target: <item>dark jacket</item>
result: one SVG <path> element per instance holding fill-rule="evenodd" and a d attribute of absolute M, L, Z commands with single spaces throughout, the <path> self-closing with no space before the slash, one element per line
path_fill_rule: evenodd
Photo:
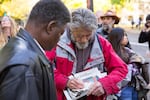
<path fill-rule="evenodd" d="M 139 37 L 138 42 L 141 43 L 148 42 L 149 49 L 150 51 L 150 31 L 146 32 L 141 31 Z"/>
<path fill-rule="evenodd" d="M 55 88 L 53 78 L 53 72 L 49 62 L 43 53 L 34 40 L 29 34 L 29 33 L 22 29 L 20 29 L 20 30 L 16 37 L 11 39 L 7 45 L 0 51 L 0 100 L 56 100 Z"/>
<path fill-rule="evenodd" d="M 105 38 L 108 39 L 108 35 L 109 33 L 105 31 L 104 31 L 102 27 L 98 27 L 98 30 L 97 28 L 96 32 Z"/>

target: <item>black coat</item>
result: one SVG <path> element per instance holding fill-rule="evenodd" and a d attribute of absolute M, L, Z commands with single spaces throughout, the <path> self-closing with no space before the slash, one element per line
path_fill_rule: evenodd
<path fill-rule="evenodd" d="M 150 31 L 146 32 L 141 31 L 139 37 L 138 42 L 141 43 L 148 42 L 149 49 L 150 51 Z"/>
<path fill-rule="evenodd" d="M 42 51 L 38 46 L 34 40 L 29 34 L 29 33 L 22 29 L 20 29 L 20 30 L 16 37 L 11 39 L 7 45 L 0 51 L 0 100 L 56 100 L 56 91 L 53 78 L 53 72 L 49 62 Z"/>

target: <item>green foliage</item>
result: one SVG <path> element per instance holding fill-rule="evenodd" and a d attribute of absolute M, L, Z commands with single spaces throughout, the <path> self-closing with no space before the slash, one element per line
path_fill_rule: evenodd
<path fill-rule="evenodd" d="M 111 0 L 111 4 L 114 5 L 118 5 L 122 6 L 122 7 L 126 4 L 127 0 Z"/>
<path fill-rule="evenodd" d="M 17 19 L 24 19 L 22 20 L 26 19 L 33 5 L 38 1 L 40 0 L 0 0 L 0 16 L 1 16 L 5 13 L 3 12 L 7 12 L 7 14 Z M 133 8 L 132 4 L 127 4 L 131 0 L 93 0 L 94 12 L 99 11 L 97 10 L 101 10 L 105 11 L 109 9 L 114 9 L 118 12 L 120 12 L 121 11 L 123 7 L 125 7 L 129 10 L 133 10 Z M 70 10 L 75 9 L 80 7 L 85 8 L 87 8 L 87 0 L 62 0 L 63 3 L 64 1 L 64 3 L 69 9 Z"/>
<path fill-rule="evenodd" d="M 64 4 L 70 9 L 68 10 L 76 9 L 80 7 L 85 8 L 87 7 L 86 2 L 86 0 L 63 0 L 61 1 L 65 3 Z"/>
<path fill-rule="evenodd" d="M 16 19 L 20 19 L 25 20 L 27 17 L 32 7 L 38 0 L 1 0 L 0 9 L 0 16 L 3 16 L 5 12 L 10 16 Z"/>
<path fill-rule="evenodd" d="M 105 11 L 111 8 L 112 5 L 111 4 L 110 0 L 103 0 L 103 2 L 100 0 L 94 0 L 94 12 L 99 11 L 97 10 L 101 10 Z"/>
<path fill-rule="evenodd" d="M 2 4 L 3 2 L 7 2 L 12 0 L 0 0 L 0 4 Z"/>
<path fill-rule="evenodd" d="M 80 7 L 85 8 L 87 8 L 87 0 L 62 0 L 64 3 L 70 10 L 75 9 Z M 94 12 L 96 12 L 98 10 L 104 10 L 104 11 L 110 8 L 111 8 L 111 4 L 110 0 L 93 0 Z"/>
<path fill-rule="evenodd" d="M 122 0 L 111 0 L 111 2 L 113 5 L 116 4 L 120 4 L 120 1 Z"/>

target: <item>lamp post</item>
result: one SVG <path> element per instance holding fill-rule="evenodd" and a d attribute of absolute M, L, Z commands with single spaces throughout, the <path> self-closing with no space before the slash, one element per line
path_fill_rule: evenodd
<path fill-rule="evenodd" d="M 93 6 L 93 0 L 87 0 L 87 8 L 93 11 L 94 11 Z"/>

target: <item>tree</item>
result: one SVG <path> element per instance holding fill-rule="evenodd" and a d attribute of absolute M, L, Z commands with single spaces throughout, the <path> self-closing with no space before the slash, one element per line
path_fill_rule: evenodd
<path fill-rule="evenodd" d="M 123 7 L 126 3 L 127 0 L 111 0 L 112 5 L 121 5 Z"/>
<path fill-rule="evenodd" d="M 5 12 L 4 10 L 1 6 L 2 6 L 4 2 L 10 2 L 12 0 L 0 0 L 0 15 L 1 17 Z"/>
<path fill-rule="evenodd" d="M 0 3 L 1 1 L 0 8 L 0 16 L 3 16 L 4 12 L 7 12 L 8 15 L 16 19 L 18 19 L 25 20 L 27 17 L 30 11 L 34 5 L 38 0 L 1 0 Z"/>
<path fill-rule="evenodd" d="M 63 3 L 64 1 L 64 3 L 70 10 L 75 9 L 81 7 L 86 8 L 87 7 L 86 2 L 86 0 L 62 0 Z"/>
<path fill-rule="evenodd" d="M 94 11 L 93 6 L 93 0 L 87 0 L 87 8 L 92 10 L 93 11 Z"/>
<path fill-rule="evenodd" d="M 3 2 L 7 2 L 12 0 L 0 0 L 0 4 L 2 4 Z"/>

